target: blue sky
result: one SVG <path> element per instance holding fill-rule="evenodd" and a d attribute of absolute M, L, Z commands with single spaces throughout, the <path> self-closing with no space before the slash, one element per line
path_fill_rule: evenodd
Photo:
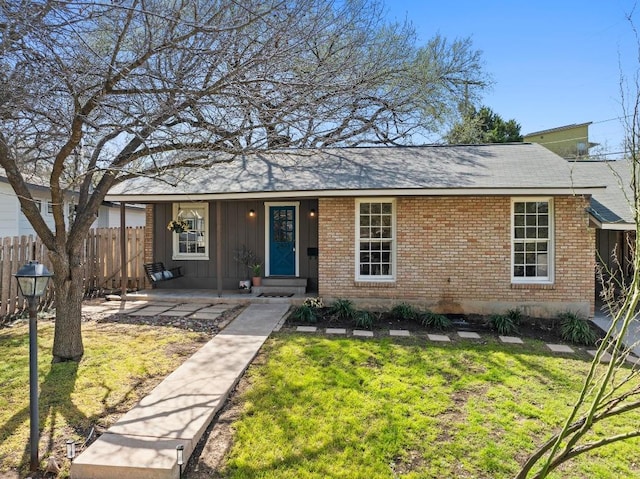
<path fill-rule="evenodd" d="M 640 65 L 638 61 L 638 45 L 626 15 L 632 12 L 633 0 L 537 0 L 525 2 L 520 0 L 484 1 L 458 0 L 454 1 L 430 0 L 386 0 L 389 20 L 409 20 L 415 26 L 419 43 L 424 43 L 438 32 L 449 39 L 471 37 L 475 48 L 482 51 L 486 70 L 493 78 L 494 84 L 481 101 L 505 119 L 515 118 L 521 125 L 521 132 L 527 133 L 574 123 L 594 122 L 589 129 L 590 140 L 602 144 L 609 153 L 619 152 L 624 130 L 619 119 L 622 115 L 620 85 L 621 71 L 631 79 Z M 640 30 L 640 4 L 633 17 Z"/>

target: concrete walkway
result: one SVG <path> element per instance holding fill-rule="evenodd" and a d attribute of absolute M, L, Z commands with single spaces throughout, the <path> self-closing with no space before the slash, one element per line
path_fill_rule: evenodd
<path fill-rule="evenodd" d="M 640 320 L 635 319 L 630 325 L 624 338 L 623 341 L 626 347 L 630 348 L 630 350 L 636 357 L 640 357 Z M 597 308 L 592 322 L 604 331 L 608 331 L 610 329 L 612 322 L 612 318 L 601 308 Z M 617 325 L 619 329 L 621 325 Z"/>
<path fill-rule="evenodd" d="M 147 396 L 74 460 L 71 469 L 71 479 L 176 479 L 179 475 L 176 454 L 176 446 L 183 443 L 185 463 L 192 453 L 199 440 L 235 385 L 266 339 L 283 318 L 289 307 L 288 303 L 274 304 L 252 304 L 227 327 L 172 373 Z"/>

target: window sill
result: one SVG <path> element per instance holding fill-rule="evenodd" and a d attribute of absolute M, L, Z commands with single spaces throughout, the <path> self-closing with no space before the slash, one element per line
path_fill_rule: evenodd
<path fill-rule="evenodd" d="M 184 260 L 189 261 L 207 261 L 209 260 L 209 256 L 197 256 L 177 255 L 173 255 L 171 260 L 182 261 Z"/>
<path fill-rule="evenodd" d="M 555 290 L 555 283 L 528 283 L 524 282 L 522 283 L 511 283 L 511 289 L 518 290 L 528 289 L 539 290 Z"/>
<path fill-rule="evenodd" d="M 354 281 L 354 286 L 357 288 L 396 288 L 397 286 L 395 280 L 364 280 L 360 279 Z"/>

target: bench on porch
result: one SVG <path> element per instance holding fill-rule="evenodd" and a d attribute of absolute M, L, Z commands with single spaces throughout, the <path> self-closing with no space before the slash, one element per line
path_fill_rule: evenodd
<path fill-rule="evenodd" d="M 150 263 L 144 264 L 144 268 L 148 278 L 154 288 L 158 282 L 166 281 L 178 278 L 183 276 L 181 270 L 181 266 L 176 267 L 167 269 L 162 262 L 158 262 L 154 263 Z"/>

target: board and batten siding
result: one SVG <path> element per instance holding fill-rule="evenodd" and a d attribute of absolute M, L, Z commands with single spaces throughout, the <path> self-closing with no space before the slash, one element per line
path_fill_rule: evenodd
<path fill-rule="evenodd" d="M 236 290 L 241 280 L 249 279 L 250 272 L 234 260 L 235 252 L 243 246 L 255 252 L 261 262 L 265 263 L 265 202 L 261 200 L 248 200 L 244 201 L 220 201 L 221 214 L 222 280 L 224 290 Z M 216 252 L 218 237 L 216 230 L 217 220 L 217 202 L 212 200 L 209 204 L 209 244 L 209 260 L 172 260 L 174 234 L 167 229 L 168 222 L 173 219 L 173 203 L 160 203 L 153 205 L 153 234 L 151 258 L 147 257 L 146 262 L 155 262 L 162 261 L 166 267 L 182 266 L 183 277 L 164 283 L 158 283 L 157 288 L 176 288 L 217 289 L 217 277 Z M 318 265 L 317 257 L 307 255 L 308 248 L 318 248 L 317 216 L 311 219 L 309 213 L 311 209 L 318 210 L 317 200 L 300 200 L 299 213 L 299 276 L 308 279 L 308 289 L 313 290 L 317 289 Z M 251 218 L 248 212 L 252 209 L 257 213 Z"/>

